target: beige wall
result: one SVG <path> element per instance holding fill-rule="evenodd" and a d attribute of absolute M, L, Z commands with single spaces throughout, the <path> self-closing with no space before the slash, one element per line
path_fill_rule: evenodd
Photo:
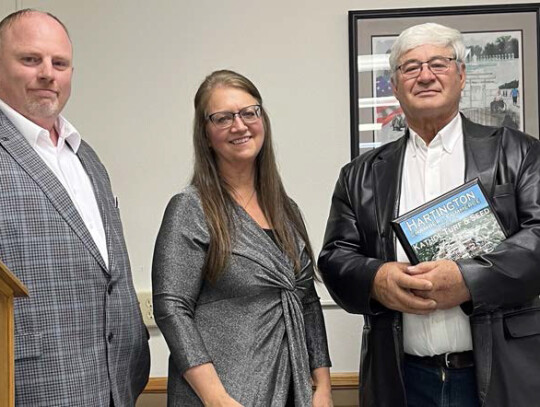
<path fill-rule="evenodd" d="M 115 192 L 118 196 L 137 290 L 149 290 L 151 261 L 154 241 L 166 203 L 189 179 L 192 153 L 190 136 L 193 94 L 205 75 L 218 68 L 230 68 L 245 74 L 255 82 L 261 91 L 272 121 L 281 171 L 288 191 L 303 209 L 314 246 L 317 251 L 321 244 L 332 191 L 340 167 L 350 159 L 347 10 L 405 7 L 401 0 L 320 0 L 226 1 L 204 0 L 85 0 L 10 1 L 0 0 L 0 11 L 5 12 L 21 7 L 34 7 L 48 10 L 59 16 L 69 27 L 75 48 L 75 75 L 72 99 L 65 113 L 97 151 L 109 170 Z M 361 317 L 347 315 L 329 304 L 325 310 L 335 371 L 356 371 L 358 364 Z M 152 376 L 166 376 L 167 350 L 158 331 L 152 330 Z M 433 0 L 413 0 L 406 3 L 410 7 L 431 7 Z M 465 5 L 470 2 L 445 0 L 437 5 Z M 477 0 L 473 4 L 509 3 L 513 1 Z M 330 303 L 328 294 L 322 288 L 320 292 L 326 304 Z"/>

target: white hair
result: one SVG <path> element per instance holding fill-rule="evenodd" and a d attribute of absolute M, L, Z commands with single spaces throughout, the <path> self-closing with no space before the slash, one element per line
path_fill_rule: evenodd
<path fill-rule="evenodd" d="M 424 45 L 431 45 L 452 48 L 454 52 L 454 56 L 458 62 L 463 63 L 466 56 L 466 48 L 464 44 L 462 35 L 458 30 L 436 23 L 425 23 L 410 27 L 402 32 L 392 46 L 389 59 L 391 71 L 395 72 L 398 66 L 398 62 L 402 55 L 415 48 Z"/>

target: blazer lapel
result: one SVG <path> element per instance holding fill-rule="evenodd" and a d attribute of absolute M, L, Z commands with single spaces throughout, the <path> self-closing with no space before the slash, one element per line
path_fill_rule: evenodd
<path fill-rule="evenodd" d="M 22 135 L 3 114 L 0 114 L 0 132 L 3 136 L 0 139 L 0 144 L 32 179 L 41 190 L 58 212 L 96 259 L 102 267 L 106 270 L 105 265 L 97 247 L 76 208 L 64 187 L 50 169 Z"/>
<path fill-rule="evenodd" d="M 378 229 L 385 244 L 387 258 L 391 259 L 395 258 L 395 244 L 390 222 L 397 216 L 399 207 L 399 200 L 401 185 L 401 179 L 403 163 L 406 145 L 408 138 L 408 130 L 405 136 L 396 141 L 391 147 L 382 151 L 374 160 L 372 165 L 373 173 L 373 186 Z"/>
<path fill-rule="evenodd" d="M 470 121 L 462 115 L 463 134 L 464 138 L 465 166 L 465 180 L 466 182 L 478 177 L 482 183 L 487 192 L 491 196 L 495 185 L 496 173 L 498 158 L 500 137 L 495 137 L 497 130 L 496 128 L 479 125 Z"/>
<path fill-rule="evenodd" d="M 109 263 L 109 270 L 112 269 L 113 254 L 112 245 L 112 233 L 110 215 L 112 209 L 110 201 L 111 195 L 108 185 L 104 185 L 105 174 L 101 173 L 99 169 L 101 165 L 94 153 L 91 149 L 85 142 L 81 142 L 77 155 L 91 182 L 100 213 L 104 229 L 108 251 Z"/>

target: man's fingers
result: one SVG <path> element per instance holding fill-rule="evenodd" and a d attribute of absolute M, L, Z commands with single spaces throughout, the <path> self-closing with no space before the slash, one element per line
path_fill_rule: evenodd
<path fill-rule="evenodd" d="M 394 263 L 386 263 L 380 268 L 375 276 L 372 292 L 374 298 L 382 304 L 389 308 L 403 312 L 418 314 L 428 314 L 437 308 L 437 304 L 435 300 L 431 298 L 423 298 L 414 294 L 412 290 L 419 292 L 430 292 L 433 288 L 433 284 L 430 280 L 411 275 L 407 273 L 406 264 Z"/>
<path fill-rule="evenodd" d="M 396 281 L 396 284 L 400 287 L 404 289 L 411 290 L 419 290 L 424 291 L 433 289 L 433 283 L 429 280 L 418 278 L 413 277 L 406 274 L 402 274 Z"/>
<path fill-rule="evenodd" d="M 437 266 L 436 262 L 432 261 L 428 262 L 423 262 L 413 266 L 408 266 L 407 268 L 407 272 L 412 275 L 415 275 L 425 273 L 430 271 Z"/>
<path fill-rule="evenodd" d="M 400 295 L 398 296 L 398 300 L 402 303 L 403 311 L 405 312 L 417 314 L 426 314 L 433 311 L 437 308 L 437 304 L 434 300 L 430 299 L 425 299 L 417 296 L 410 292 L 406 291 L 402 291 Z"/>
<path fill-rule="evenodd" d="M 427 299 L 430 298 L 431 291 L 429 290 L 411 290 L 412 293 L 416 296 Z"/>

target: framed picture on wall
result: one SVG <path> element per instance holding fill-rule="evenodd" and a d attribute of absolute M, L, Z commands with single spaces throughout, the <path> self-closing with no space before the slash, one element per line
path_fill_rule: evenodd
<path fill-rule="evenodd" d="M 462 32 L 467 49 L 466 66 L 467 77 L 460 104 L 460 111 L 473 121 L 486 125 L 515 127 L 538 138 L 540 126 L 539 103 L 539 81 L 538 59 L 540 42 L 539 37 L 539 20 L 540 4 L 516 4 L 508 5 L 473 6 L 390 10 L 349 11 L 350 104 L 351 114 L 351 158 L 364 152 L 399 138 L 406 128 L 406 121 L 399 104 L 392 94 L 390 69 L 388 59 L 391 46 L 401 31 L 411 26 L 427 22 L 435 22 L 455 28 Z"/>

